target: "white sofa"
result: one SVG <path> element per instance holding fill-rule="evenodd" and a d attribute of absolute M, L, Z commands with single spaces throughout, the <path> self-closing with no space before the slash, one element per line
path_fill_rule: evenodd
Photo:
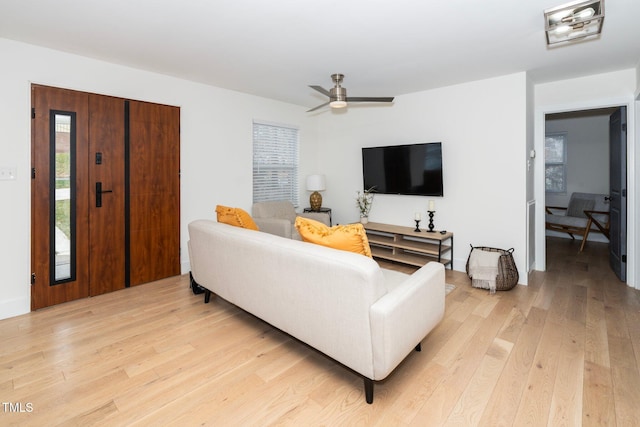
<path fill-rule="evenodd" d="M 205 288 L 205 303 L 213 293 L 313 347 L 363 376 L 367 403 L 373 402 L 373 382 L 386 378 L 401 361 L 415 348 L 420 351 L 420 342 L 443 318 L 445 303 L 445 274 L 443 264 L 429 263 L 411 275 L 383 269 L 372 259 L 362 255 L 206 220 L 196 220 L 189 224 L 189 254 L 194 281 Z"/>

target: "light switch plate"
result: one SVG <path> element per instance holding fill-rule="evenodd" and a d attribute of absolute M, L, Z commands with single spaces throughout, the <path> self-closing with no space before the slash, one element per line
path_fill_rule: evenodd
<path fill-rule="evenodd" d="M 16 180 L 17 168 L 13 167 L 6 167 L 2 166 L 4 167 L 0 167 L 0 180 Z"/>

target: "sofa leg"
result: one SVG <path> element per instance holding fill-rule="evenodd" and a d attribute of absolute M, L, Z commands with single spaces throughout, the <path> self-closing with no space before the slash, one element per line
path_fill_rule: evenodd
<path fill-rule="evenodd" d="M 415 349 L 417 352 L 421 352 L 421 343 L 417 343 L 419 344 L 415 347 Z"/>
<path fill-rule="evenodd" d="M 365 377 L 364 380 L 365 395 L 366 401 L 369 405 L 373 403 L 374 382 L 370 379 Z"/>
<path fill-rule="evenodd" d="M 189 273 L 190 283 L 190 287 L 192 290 L 193 294 L 200 294 L 204 293 L 204 288 L 199 285 L 194 279 L 192 273 L 192 272 Z"/>
<path fill-rule="evenodd" d="M 205 289 L 204 302 L 205 304 L 210 302 L 211 293 L 213 292 L 209 291 L 211 290 Z"/>

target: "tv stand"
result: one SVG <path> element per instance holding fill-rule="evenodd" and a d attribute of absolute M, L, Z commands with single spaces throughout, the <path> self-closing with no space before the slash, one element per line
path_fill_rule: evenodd
<path fill-rule="evenodd" d="M 373 257 L 420 267 L 431 261 L 438 261 L 453 270 L 453 232 L 448 232 L 442 234 L 438 231 L 430 232 L 423 230 L 419 232 L 414 231 L 414 228 L 387 224 L 369 222 L 364 225 Z"/>

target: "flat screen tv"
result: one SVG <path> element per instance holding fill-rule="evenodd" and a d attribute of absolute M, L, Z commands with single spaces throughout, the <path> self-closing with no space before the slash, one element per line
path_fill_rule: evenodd
<path fill-rule="evenodd" d="M 378 147 L 362 147 L 363 175 L 364 189 L 373 188 L 375 192 L 385 194 L 394 194 L 432 196 L 443 196 L 443 185 L 442 146 L 440 142 Z"/>

